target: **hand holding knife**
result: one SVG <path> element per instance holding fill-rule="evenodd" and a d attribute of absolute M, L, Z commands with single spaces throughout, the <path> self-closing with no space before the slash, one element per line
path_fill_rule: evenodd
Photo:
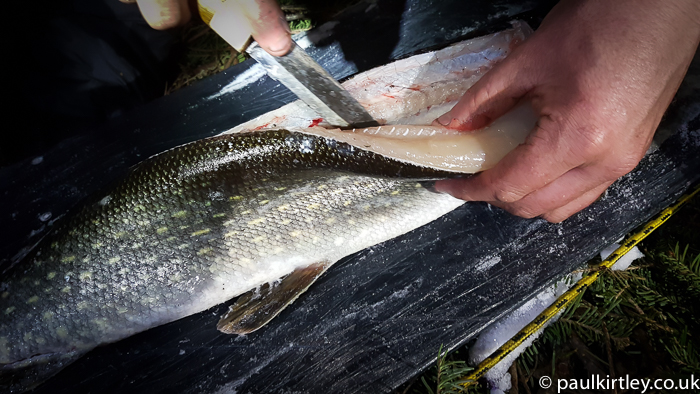
<path fill-rule="evenodd" d="M 265 0 L 198 0 L 200 16 L 209 26 L 237 50 L 241 50 L 249 40 L 251 32 L 255 32 L 258 39 L 265 42 L 265 49 L 253 42 L 247 49 L 248 54 L 261 64 L 272 78 L 281 82 L 316 112 L 329 124 L 339 127 L 361 127 L 378 126 L 378 124 L 356 100 L 327 72 L 294 42 L 281 40 L 282 32 L 273 30 L 281 25 L 272 19 L 281 17 L 279 8 Z"/>

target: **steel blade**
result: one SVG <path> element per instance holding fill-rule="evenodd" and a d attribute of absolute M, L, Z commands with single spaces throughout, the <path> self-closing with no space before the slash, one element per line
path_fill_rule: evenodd
<path fill-rule="evenodd" d="M 252 43 L 246 51 L 264 67 L 270 76 L 283 84 L 331 125 L 339 127 L 367 127 L 379 125 L 363 107 L 326 71 L 301 48 L 295 42 L 292 49 L 286 56 L 276 57 L 269 54 L 256 43 Z"/>

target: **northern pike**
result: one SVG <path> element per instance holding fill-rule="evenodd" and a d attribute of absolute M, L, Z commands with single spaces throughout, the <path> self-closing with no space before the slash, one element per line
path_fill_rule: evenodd
<path fill-rule="evenodd" d="M 28 389 L 93 348 L 181 318 L 241 296 L 217 326 L 226 333 L 248 333 L 264 325 L 311 285 L 331 264 L 348 255 L 420 227 L 460 206 L 464 201 L 430 190 L 430 181 L 477 171 L 495 162 L 523 139 L 532 124 L 521 108 L 502 123 L 521 125 L 517 130 L 499 131 L 499 125 L 475 134 L 464 134 L 439 128 L 399 126 L 360 130 L 354 133 L 313 128 L 289 130 L 265 130 L 219 136 L 187 144 L 152 157 L 131 170 L 127 177 L 88 201 L 53 230 L 29 255 L 0 278 L 0 386 L 15 390 Z M 424 147 L 409 152 L 405 141 Z"/>

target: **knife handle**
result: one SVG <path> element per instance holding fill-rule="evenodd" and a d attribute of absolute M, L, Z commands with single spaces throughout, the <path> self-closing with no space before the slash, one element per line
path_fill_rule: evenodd
<path fill-rule="evenodd" d="M 235 49 L 240 53 L 250 43 L 253 28 L 249 20 L 244 13 L 244 5 L 237 0 L 197 0 L 199 13 L 203 21 L 226 41 Z"/>

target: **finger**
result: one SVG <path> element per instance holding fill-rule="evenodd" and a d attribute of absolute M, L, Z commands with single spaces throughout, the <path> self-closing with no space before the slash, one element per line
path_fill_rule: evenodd
<path fill-rule="evenodd" d="M 512 203 L 521 199 L 529 194 L 546 186 L 573 168 L 579 167 L 583 163 L 583 159 L 578 155 L 573 154 L 567 149 L 559 148 L 563 144 L 557 140 L 557 136 L 537 128 L 528 138 L 526 142 L 518 146 L 510 152 L 493 167 L 471 178 L 463 179 L 439 181 L 435 186 L 436 190 L 450 194 L 458 198 L 468 201 L 498 201 L 508 203 Z"/>
<path fill-rule="evenodd" d="M 495 66 L 470 88 L 452 109 L 437 119 L 436 123 L 454 129 L 469 131 L 483 128 L 502 115 L 512 109 L 529 90 L 530 86 L 525 78 L 518 78 L 519 71 L 522 67 L 515 58 L 510 57 Z"/>
<path fill-rule="evenodd" d="M 518 201 L 509 204 L 508 211 L 518 216 L 530 218 L 556 211 L 585 195 L 590 191 L 598 189 L 603 182 L 606 188 L 612 181 L 601 180 L 595 167 L 578 167 L 569 171 L 554 181 L 540 189 L 529 194 Z"/>
<path fill-rule="evenodd" d="M 598 199 L 613 182 L 608 182 L 595 188 L 582 195 L 564 206 L 542 215 L 543 218 L 548 221 L 554 223 L 558 223 L 566 219 L 590 205 Z"/>
<path fill-rule="evenodd" d="M 252 35 L 260 46 L 270 54 L 276 56 L 282 56 L 288 53 L 292 46 L 291 33 L 287 22 L 282 11 L 274 0 L 240 0 L 239 2 L 243 8 L 243 12 L 249 20 L 253 29 Z"/>
<path fill-rule="evenodd" d="M 612 182 L 608 182 L 600 185 L 577 197 L 568 203 L 549 212 L 546 212 L 539 215 L 526 214 L 522 211 L 515 208 L 514 204 L 505 203 L 496 201 L 488 201 L 489 204 L 502 209 L 516 216 L 529 219 L 539 216 L 553 223 L 557 223 L 562 221 L 590 205 L 607 189 Z"/>
<path fill-rule="evenodd" d="M 164 30 L 178 26 L 187 22 L 191 16 L 186 0 L 136 0 L 142 15 L 149 25 L 155 29 L 160 30 Z"/>

